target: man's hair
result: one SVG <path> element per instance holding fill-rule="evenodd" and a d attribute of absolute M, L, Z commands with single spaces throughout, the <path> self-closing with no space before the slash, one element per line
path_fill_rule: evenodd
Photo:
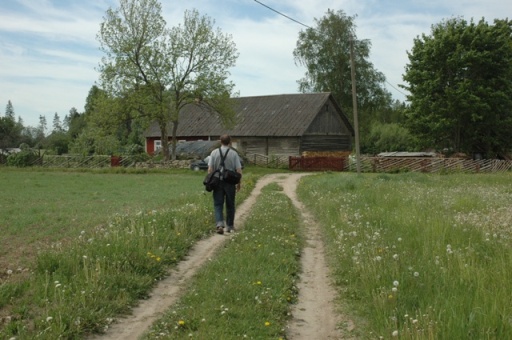
<path fill-rule="evenodd" d="M 229 135 L 225 134 L 220 137 L 221 144 L 226 145 L 226 146 L 230 144 L 231 142 L 231 137 Z"/>

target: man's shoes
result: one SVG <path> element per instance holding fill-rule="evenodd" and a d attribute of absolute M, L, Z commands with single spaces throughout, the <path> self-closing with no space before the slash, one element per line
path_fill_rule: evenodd
<path fill-rule="evenodd" d="M 217 226 L 216 231 L 218 234 L 224 234 L 224 228 L 220 226 Z"/>
<path fill-rule="evenodd" d="M 235 229 L 234 231 L 234 227 L 229 227 L 228 225 L 227 232 L 230 233 L 234 233 Z"/>

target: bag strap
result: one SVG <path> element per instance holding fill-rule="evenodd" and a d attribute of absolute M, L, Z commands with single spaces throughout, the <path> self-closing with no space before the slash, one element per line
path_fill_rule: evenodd
<path fill-rule="evenodd" d="M 219 146 L 219 151 L 221 158 L 221 162 L 220 164 L 223 169 L 225 167 L 224 162 L 227 155 L 230 149 L 228 148 L 225 154 L 223 155 L 220 147 Z"/>

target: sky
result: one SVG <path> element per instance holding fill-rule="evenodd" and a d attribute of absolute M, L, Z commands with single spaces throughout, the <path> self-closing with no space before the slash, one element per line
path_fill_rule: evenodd
<path fill-rule="evenodd" d="M 185 10 L 197 9 L 201 15 L 206 15 L 215 20 L 215 28 L 220 28 L 223 33 L 231 35 L 239 54 L 236 65 L 231 71 L 231 80 L 240 96 L 253 96 L 298 93 L 297 81 L 305 75 L 305 68 L 295 62 L 293 55 L 300 31 L 315 26 L 315 19 L 320 20 L 330 8 L 335 11 L 341 10 L 348 16 L 355 16 L 356 33 L 357 39 L 368 39 L 371 44 L 370 60 L 375 69 L 386 76 L 385 86 L 395 99 L 404 101 L 406 92 L 398 86 L 404 83 L 402 76 L 408 61 L 407 52 L 411 50 L 415 37 L 431 34 L 431 27 L 447 19 L 456 18 L 478 21 L 483 18 L 490 23 L 497 19 L 508 19 L 512 14 L 512 1 L 492 0 L 258 0 L 263 4 L 299 22 L 293 21 L 252 0 L 162 0 L 162 13 L 168 28 L 182 24 Z M 21 118 L 25 126 L 37 126 L 41 115 L 46 117 L 49 127 L 56 112 L 62 120 L 73 107 L 83 113 L 85 101 L 90 89 L 99 81 L 98 66 L 103 55 L 97 37 L 100 25 L 109 7 L 118 8 L 119 0 L 0 0 L 0 116 L 4 115 L 9 99 L 13 105 L 16 119 Z"/>

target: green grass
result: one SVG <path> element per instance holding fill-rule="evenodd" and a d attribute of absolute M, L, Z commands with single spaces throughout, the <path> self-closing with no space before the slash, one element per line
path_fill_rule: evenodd
<path fill-rule="evenodd" d="M 323 226 L 337 283 L 343 299 L 350 302 L 351 309 L 368 321 L 367 337 L 390 337 L 395 331 L 403 339 L 499 339 L 512 338 L 512 308 L 510 304 L 510 291 L 512 287 L 512 210 L 512 174 L 466 175 L 452 175 L 444 176 L 409 173 L 397 175 L 378 175 L 332 174 L 306 178 L 300 189 L 300 196 L 313 210 Z"/>
<path fill-rule="evenodd" d="M 299 190 L 299 197 L 321 224 L 335 281 L 341 298 L 339 306 L 351 320 L 366 320 L 355 328 L 361 338 L 390 338 L 395 332 L 400 339 L 512 339 L 512 308 L 509 303 L 512 286 L 512 174 L 449 175 L 324 173 L 303 178 Z M 43 192 L 25 193 L 42 185 L 47 197 L 63 196 L 60 220 L 53 217 L 57 211 L 41 219 L 43 212 L 29 213 L 24 223 L 9 217 L 14 227 L 0 242 L 0 249 L 25 236 L 33 244 L 52 245 L 41 249 L 32 258 L 24 275 L 19 275 L 15 266 L 12 274 L 0 273 L 0 316 L 11 320 L 0 325 L 0 338 L 33 339 L 82 338 L 87 334 L 100 332 L 118 315 L 126 312 L 140 299 L 146 297 L 154 283 L 184 257 L 193 243 L 213 232 L 213 220 L 210 194 L 205 195 L 201 183 L 204 173 L 174 171 L 154 173 L 62 172 L 13 171 L 0 169 L 2 187 L 9 195 L 0 197 L 1 207 L 21 215 L 20 201 L 28 208 L 44 202 Z M 296 298 L 295 281 L 300 270 L 298 255 L 303 244 L 297 212 L 276 184 L 265 188 L 244 226 L 207 266 L 202 268 L 183 297 L 152 329 L 148 338 L 224 338 L 283 339 L 290 305 Z M 244 171 L 243 190 L 238 197 L 239 202 L 247 196 L 264 170 Z M 0 256 L 4 264 L 14 262 L 10 252 Z M 66 212 L 66 208 L 88 204 L 94 207 Z M 73 188 L 79 188 L 80 195 L 69 195 Z M 91 199 L 95 193 L 110 200 Z M 20 184 L 26 180 L 32 184 L 24 187 Z M 69 222 L 74 218 L 83 222 L 76 224 Z"/>
<path fill-rule="evenodd" d="M 101 332 L 115 316 L 125 312 L 140 299 L 146 297 L 156 280 L 166 275 L 167 270 L 183 258 L 193 243 L 213 232 L 214 222 L 211 195 L 204 192 L 202 181 L 204 174 L 187 171 L 173 171 L 166 173 L 125 174 L 85 172 L 62 172 L 14 171 L 2 169 L 2 185 L 8 195 L 2 195 L 2 205 L 7 211 L 21 215 L 25 209 L 34 208 L 23 216 L 23 223 L 11 216 L 5 223 L 8 237 L 1 239 L 1 250 L 10 247 L 11 251 L 2 253 L 1 260 L 7 269 L 0 275 L 0 315 L 10 321 L 0 325 L 0 338 L 33 339 L 77 338 L 89 333 Z M 249 194 L 258 176 L 246 171 L 244 178 L 244 188 L 236 198 L 240 202 Z M 17 269 L 18 257 L 39 240 L 45 240 L 39 250 L 24 261 L 26 268 Z M 51 203 L 45 204 L 52 197 L 62 206 L 57 209 Z M 17 247 L 12 247 L 12 242 L 19 242 Z M 46 204 L 44 210 L 36 206 Z M 27 245 L 23 248 L 25 238 Z"/>
<path fill-rule="evenodd" d="M 242 230 L 233 235 L 228 245 L 218 253 L 216 257 L 203 268 L 191 284 L 185 296 L 155 325 L 146 339 L 181 339 L 190 337 L 198 339 L 235 339 L 239 338 L 260 339 L 274 339 L 285 338 L 285 328 L 291 303 L 295 302 L 297 294 L 295 284 L 299 270 L 299 255 L 303 242 L 299 228 L 299 222 L 297 213 L 289 199 L 278 189 L 277 184 L 264 188 L 261 198 L 256 205 Z"/>
<path fill-rule="evenodd" d="M 6 266 L 4 259 L 8 256 L 16 269 L 24 258 L 31 260 L 37 248 L 67 238 L 77 237 L 81 231 L 105 224 L 115 215 L 134 214 L 145 211 L 163 209 L 198 199 L 205 194 L 202 183 L 203 172 L 183 171 L 179 170 L 150 173 L 119 173 L 102 171 L 98 172 L 28 171 L 0 168 L 0 186 L 2 193 L 0 200 L 2 237 L 0 251 L 0 265 Z M 250 177 L 258 177 L 248 172 L 243 186 L 254 184 Z M 250 190 L 242 190 L 238 198 L 243 200 Z M 9 256 L 14 252 L 20 256 Z"/>

